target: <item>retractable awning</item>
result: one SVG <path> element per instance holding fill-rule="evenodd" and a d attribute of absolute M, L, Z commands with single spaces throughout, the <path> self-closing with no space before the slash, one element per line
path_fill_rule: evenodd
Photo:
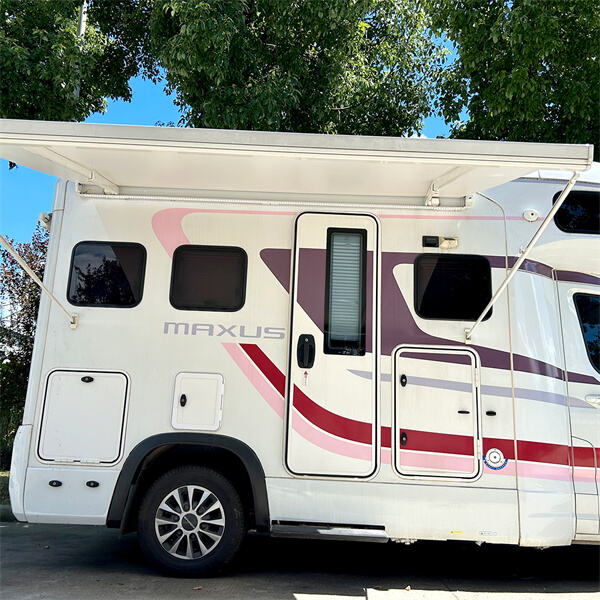
<path fill-rule="evenodd" d="M 0 157 L 37 170 L 96 188 L 105 194 L 131 193 L 136 189 L 171 195 L 186 192 L 305 194 L 335 197 L 359 197 L 366 203 L 408 198 L 431 202 L 432 197 L 460 198 L 540 170 L 585 171 L 592 165 L 592 145 L 578 145 L 333 135 L 152 127 L 15 120 L 0 120 Z"/>

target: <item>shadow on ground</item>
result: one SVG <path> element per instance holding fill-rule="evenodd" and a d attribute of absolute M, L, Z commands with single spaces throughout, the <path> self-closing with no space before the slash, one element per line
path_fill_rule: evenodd
<path fill-rule="evenodd" d="M 599 590 L 600 565 L 600 548 L 591 546 L 578 546 L 542 550 L 456 542 L 419 542 L 411 546 L 352 542 L 288 540 L 259 537 L 249 538 L 237 563 L 227 576 L 207 579 L 174 579 L 158 575 L 147 567 L 139 550 L 135 534 L 120 538 L 117 531 L 97 527 L 1 523 L 0 527 L 1 563 L 0 595 L 10 599 L 53 598 L 84 600 L 88 598 L 184 598 L 197 596 L 203 598 L 254 598 L 309 599 L 314 596 L 334 596 L 350 598 L 365 598 L 369 588 L 386 598 L 385 590 L 403 590 L 408 586 L 422 592 L 411 596 L 428 597 L 427 590 L 437 597 L 460 597 L 460 592 L 481 592 L 492 597 L 496 594 L 517 594 L 524 599 L 538 593 L 552 593 L 571 598 L 586 597 Z"/>

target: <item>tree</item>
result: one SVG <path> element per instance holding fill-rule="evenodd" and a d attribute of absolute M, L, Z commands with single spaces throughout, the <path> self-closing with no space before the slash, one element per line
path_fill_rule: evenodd
<path fill-rule="evenodd" d="M 594 143 L 598 161 L 600 146 L 600 5 L 594 0 L 430 0 L 429 9 L 439 33 L 456 45 L 458 56 L 447 72 L 443 82 L 439 107 L 447 121 L 454 121 L 452 135 L 463 138 L 578 143 Z M 468 121 L 460 122 L 460 114 L 465 108 L 468 112 Z"/>
<path fill-rule="evenodd" d="M 152 0 L 100 0 L 88 2 L 81 0 L 0 0 L 0 118 L 9 118 L 81 121 L 92 113 L 105 111 L 106 97 L 131 99 L 129 79 L 140 72 L 153 78 L 157 73 L 154 61 L 148 50 L 148 23 L 152 8 Z M 89 4 L 83 37 L 79 35 L 80 8 Z"/>
<path fill-rule="evenodd" d="M 430 35 L 427 15 L 418 0 L 357 0 L 350 2 L 335 0 L 311 0 L 286 2 L 279 0 L 156 0 L 151 20 L 152 49 L 157 59 L 165 69 L 169 89 L 176 92 L 176 102 L 183 112 L 182 124 L 199 127 L 384 135 L 410 134 L 422 128 L 422 117 L 429 114 L 445 51 Z"/>
<path fill-rule="evenodd" d="M 16 430 L 21 423 L 25 398 L 39 305 L 40 289 L 3 248 L 0 252 L 0 299 L 2 303 L 0 312 L 0 469 L 9 468 L 11 450 Z M 39 277 L 43 278 L 48 240 L 48 233 L 38 225 L 30 243 L 14 244 L 15 248 Z"/>

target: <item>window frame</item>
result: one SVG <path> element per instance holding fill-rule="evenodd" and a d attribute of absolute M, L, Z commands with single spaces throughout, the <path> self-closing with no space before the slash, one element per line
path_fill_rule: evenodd
<path fill-rule="evenodd" d="M 575 292 L 572 296 L 573 304 L 575 308 L 579 327 L 579 333 L 580 333 L 588 360 L 594 371 L 600 373 L 600 369 L 596 366 L 591 357 L 590 354 L 583 330 L 583 324 L 579 308 L 576 299 L 579 296 L 589 296 L 594 297 L 599 299 L 598 301 L 600 302 L 600 295 L 587 292 Z"/>
<path fill-rule="evenodd" d="M 431 252 L 427 253 L 422 253 L 417 255 L 414 260 L 413 281 L 413 291 L 414 301 L 413 305 L 416 315 L 425 320 L 438 321 L 467 322 L 474 322 L 478 319 L 480 312 L 474 319 L 424 316 L 419 310 L 418 294 L 419 268 L 419 262 L 426 257 L 434 256 L 438 257 L 465 258 L 473 258 L 480 259 L 488 265 L 489 271 L 489 297 L 488 302 L 493 297 L 492 274 L 492 270 L 490 262 L 486 256 L 478 254 L 458 254 L 436 253 Z M 493 308 L 492 306 L 482 320 L 483 321 L 490 319 L 493 313 Z M 487 301 L 483 308 L 487 305 Z"/>
<path fill-rule="evenodd" d="M 560 225 L 558 219 L 559 214 L 565 205 L 569 201 L 569 197 L 573 194 L 600 194 L 600 191 L 596 190 L 584 190 L 579 189 L 575 190 L 571 190 L 569 194 L 553 218 L 556 227 L 562 232 L 573 235 L 600 235 L 600 230 L 579 230 L 575 231 L 571 229 L 568 229 Z M 562 192 L 560 191 L 553 196 L 552 203 L 553 207 Z M 599 219 L 600 221 L 600 214 Z"/>
<path fill-rule="evenodd" d="M 325 282 L 323 348 L 324 354 L 344 356 L 364 356 L 366 353 L 366 322 L 367 278 L 367 261 L 368 251 L 367 247 L 368 237 L 367 230 L 362 228 L 348 228 L 328 227 L 327 230 L 325 274 Z M 361 321 L 360 340 L 355 349 L 357 351 L 344 352 L 339 348 L 332 347 L 328 342 L 328 337 L 330 317 L 330 303 L 332 255 L 332 246 L 333 234 L 340 233 L 360 234 L 362 239 L 363 246 L 361 260 L 361 269 L 362 275 L 360 284 L 361 288 L 361 310 L 360 317 Z"/>
<path fill-rule="evenodd" d="M 172 307 L 177 310 L 209 312 L 236 312 L 240 310 L 245 306 L 247 291 L 248 255 L 244 248 L 237 246 L 230 246 L 199 244 L 182 244 L 176 248 L 173 254 L 171 264 L 171 275 L 169 291 L 169 301 Z M 209 249 L 216 251 L 230 250 L 240 251 L 243 259 L 242 288 L 241 304 L 235 308 L 209 308 L 187 307 L 177 306 L 174 302 L 173 296 L 174 290 L 175 261 L 178 253 L 184 248 Z"/>
<path fill-rule="evenodd" d="M 74 245 L 71 253 L 71 257 L 69 265 L 69 274 L 66 292 L 66 298 L 69 303 L 74 306 L 90 308 L 133 308 L 139 305 L 142 301 L 144 294 L 146 269 L 147 263 L 147 251 L 145 246 L 138 242 L 124 242 L 108 240 L 81 240 Z M 70 299 L 70 294 L 71 286 L 74 269 L 73 268 L 75 255 L 77 248 L 84 244 L 95 244 L 118 245 L 124 247 L 138 247 L 142 249 L 143 253 L 142 266 L 141 264 L 139 299 L 137 302 L 130 304 L 92 304 L 84 302 L 76 302 Z"/>

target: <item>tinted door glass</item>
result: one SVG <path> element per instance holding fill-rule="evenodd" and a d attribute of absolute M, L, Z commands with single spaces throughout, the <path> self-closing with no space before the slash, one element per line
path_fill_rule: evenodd
<path fill-rule="evenodd" d="M 596 191 L 571 191 L 557 212 L 554 218 L 557 227 L 563 231 L 570 233 L 600 234 L 600 192 Z M 560 192 L 554 196 L 553 200 L 555 203 L 560 194 Z"/>
<path fill-rule="evenodd" d="M 600 296 L 580 293 L 573 296 L 588 356 L 595 369 L 600 372 Z"/>
<path fill-rule="evenodd" d="M 73 304 L 81 306 L 132 307 L 141 302 L 146 258 L 146 250 L 141 244 L 110 242 L 81 242 L 74 247 L 68 289 L 68 300 Z"/>
<path fill-rule="evenodd" d="M 187 245 L 176 248 L 173 258 L 170 301 L 175 308 L 187 310 L 237 311 L 244 305 L 246 284 L 247 256 L 243 249 L 235 247 L 205 246 Z"/>
<path fill-rule="evenodd" d="M 473 321 L 477 319 L 491 298 L 491 271 L 489 262 L 484 256 L 470 255 L 422 254 L 415 261 L 415 310 L 420 317 L 430 319 L 461 320 Z M 491 316 L 491 309 L 484 320 Z"/>

